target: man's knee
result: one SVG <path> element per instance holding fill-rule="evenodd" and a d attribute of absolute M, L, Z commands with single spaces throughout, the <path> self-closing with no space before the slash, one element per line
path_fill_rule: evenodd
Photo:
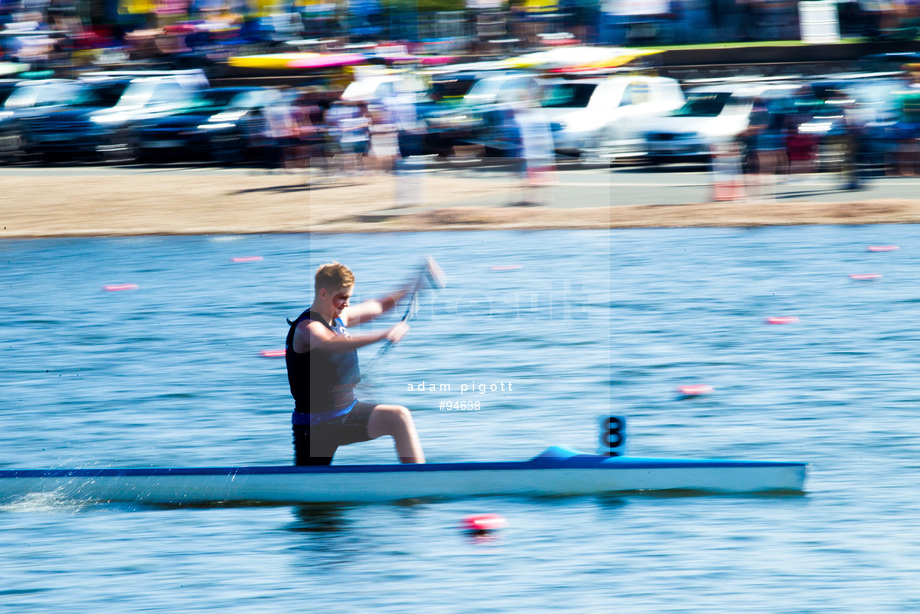
<path fill-rule="evenodd" d="M 386 406 L 376 408 L 372 421 L 372 426 L 375 426 L 383 435 L 392 435 L 395 433 L 402 432 L 407 428 L 412 426 L 413 422 L 409 409 L 403 406 Z"/>
<path fill-rule="evenodd" d="M 413 423 L 412 422 L 412 418 L 409 409 L 403 406 L 392 406 L 388 408 L 389 412 L 388 417 L 392 424 L 399 426 Z"/>

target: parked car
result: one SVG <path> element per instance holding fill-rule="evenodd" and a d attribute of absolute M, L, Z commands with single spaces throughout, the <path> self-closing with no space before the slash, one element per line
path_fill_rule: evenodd
<path fill-rule="evenodd" d="M 769 115 L 803 116 L 813 107 L 815 99 L 810 87 L 799 83 L 767 84 L 748 83 L 705 86 L 688 91 L 685 104 L 668 116 L 657 119 L 645 129 L 645 147 L 648 162 L 655 164 L 671 162 L 710 161 L 713 145 L 734 142 L 744 143 L 742 136 L 751 124 L 752 113 L 764 106 Z"/>
<path fill-rule="evenodd" d="M 135 77 L 114 73 L 95 75 L 82 80 L 80 91 L 68 105 L 45 114 L 22 122 L 24 146 L 28 151 L 47 157 L 100 159 L 112 163 L 121 163 L 135 160 L 137 152 L 132 132 L 132 123 L 147 118 L 169 113 L 185 106 L 207 83 L 201 71 L 181 71 L 174 73 Z"/>
<path fill-rule="evenodd" d="M 454 133 L 450 130 L 433 130 L 432 126 L 428 124 L 428 119 L 448 117 L 462 104 L 465 97 L 478 80 L 482 78 L 482 74 L 474 71 L 465 71 L 461 72 L 433 75 L 429 81 L 429 88 L 417 105 L 417 115 L 420 121 L 424 123 L 427 129 L 424 139 L 423 150 L 427 153 L 445 156 L 449 155 L 454 144 Z"/>
<path fill-rule="evenodd" d="M 457 146 L 472 146 L 482 149 L 487 155 L 494 156 L 516 155 L 518 147 L 515 143 L 515 137 L 507 132 L 515 107 L 537 104 L 542 98 L 543 86 L 535 76 L 528 73 L 510 72 L 490 75 L 476 81 L 459 104 L 442 112 L 431 113 L 425 118 L 429 137 L 426 142 L 436 139 L 440 146 L 449 150 Z"/>
<path fill-rule="evenodd" d="M 281 94 L 278 89 L 262 87 L 222 87 L 203 90 L 195 94 L 185 106 L 174 111 L 139 120 L 131 125 L 133 140 L 140 158 L 161 158 L 165 156 L 197 160 L 214 160 L 226 163 L 237 161 L 249 156 L 256 148 L 264 128 L 264 115 L 266 107 L 280 100 Z"/>
<path fill-rule="evenodd" d="M 550 84 L 541 105 L 544 113 L 550 121 L 557 153 L 577 157 L 589 152 L 593 155 L 611 158 L 643 151 L 643 135 L 638 131 L 639 122 L 666 115 L 681 107 L 686 100 L 677 80 L 664 77 L 636 76 L 612 76 L 607 78 L 562 80 Z"/>
<path fill-rule="evenodd" d="M 24 156 L 21 122 L 28 119 L 41 118 L 53 109 L 62 107 L 71 101 L 80 87 L 76 81 L 65 79 L 30 80 L 18 81 L 8 87 L 0 86 L 0 98 L 2 102 L 0 106 L 0 163 L 14 163 L 22 160 Z"/>

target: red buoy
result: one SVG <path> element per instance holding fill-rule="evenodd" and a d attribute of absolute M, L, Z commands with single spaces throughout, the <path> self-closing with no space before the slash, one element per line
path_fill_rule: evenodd
<path fill-rule="evenodd" d="M 285 357 L 286 353 L 286 349 L 282 349 L 278 350 L 264 350 L 260 352 L 260 356 L 268 358 Z"/>
<path fill-rule="evenodd" d="M 799 322 L 799 318 L 795 316 L 783 316 L 779 317 L 766 317 L 766 323 L 771 324 L 791 324 Z"/>
<path fill-rule="evenodd" d="M 465 517 L 462 522 L 462 528 L 467 531 L 477 533 L 486 533 L 507 527 L 507 521 L 501 515 L 495 514 L 477 514 Z"/>
<path fill-rule="evenodd" d="M 113 284 L 104 286 L 104 290 L 109 292 L 118 291 L 136 290 L 139 287 L 135 284 L 126 283 L 128 284 Z"/>
<path fill-rule="evenodd" d="M 712 393 L 715 389 L 711 386 L 702 384 L 697 384 L 693 385 L 682 385 L 677 388 L 678 392 L 684 396 L 694 396 Z"/>
<path fill-rule="evenodd" d="M 895 251 L 899 250 L 899 246 L 895 245 L 876 245 L 874 246 L 870 246 L 867 248 L 869 252 L 886 252 Z"/>

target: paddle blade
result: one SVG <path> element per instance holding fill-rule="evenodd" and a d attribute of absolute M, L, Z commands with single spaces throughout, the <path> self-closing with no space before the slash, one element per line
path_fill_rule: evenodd
<path fill-rule="evenodd" d="M 426 276 L 428 281 L 431 286 L 438 289 L 442 289 L 446 287 L 447 280 L 446 275 L 444 272 L 432 256 L 428 255 L 426 258 Z"/>

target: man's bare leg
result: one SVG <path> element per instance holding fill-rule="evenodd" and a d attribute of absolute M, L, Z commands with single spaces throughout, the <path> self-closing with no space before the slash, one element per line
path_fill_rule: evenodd
<path fill-rule="evenodd" d="M 406 407 L 393 405 L 375 405 L 368 422 L 368 435 L 372 440 L 384 436 L 393 436 L 395 443 L 397 455 L 401 463 L 424 463 L 425 459 L 420 441 L 410 412 Z"/>

